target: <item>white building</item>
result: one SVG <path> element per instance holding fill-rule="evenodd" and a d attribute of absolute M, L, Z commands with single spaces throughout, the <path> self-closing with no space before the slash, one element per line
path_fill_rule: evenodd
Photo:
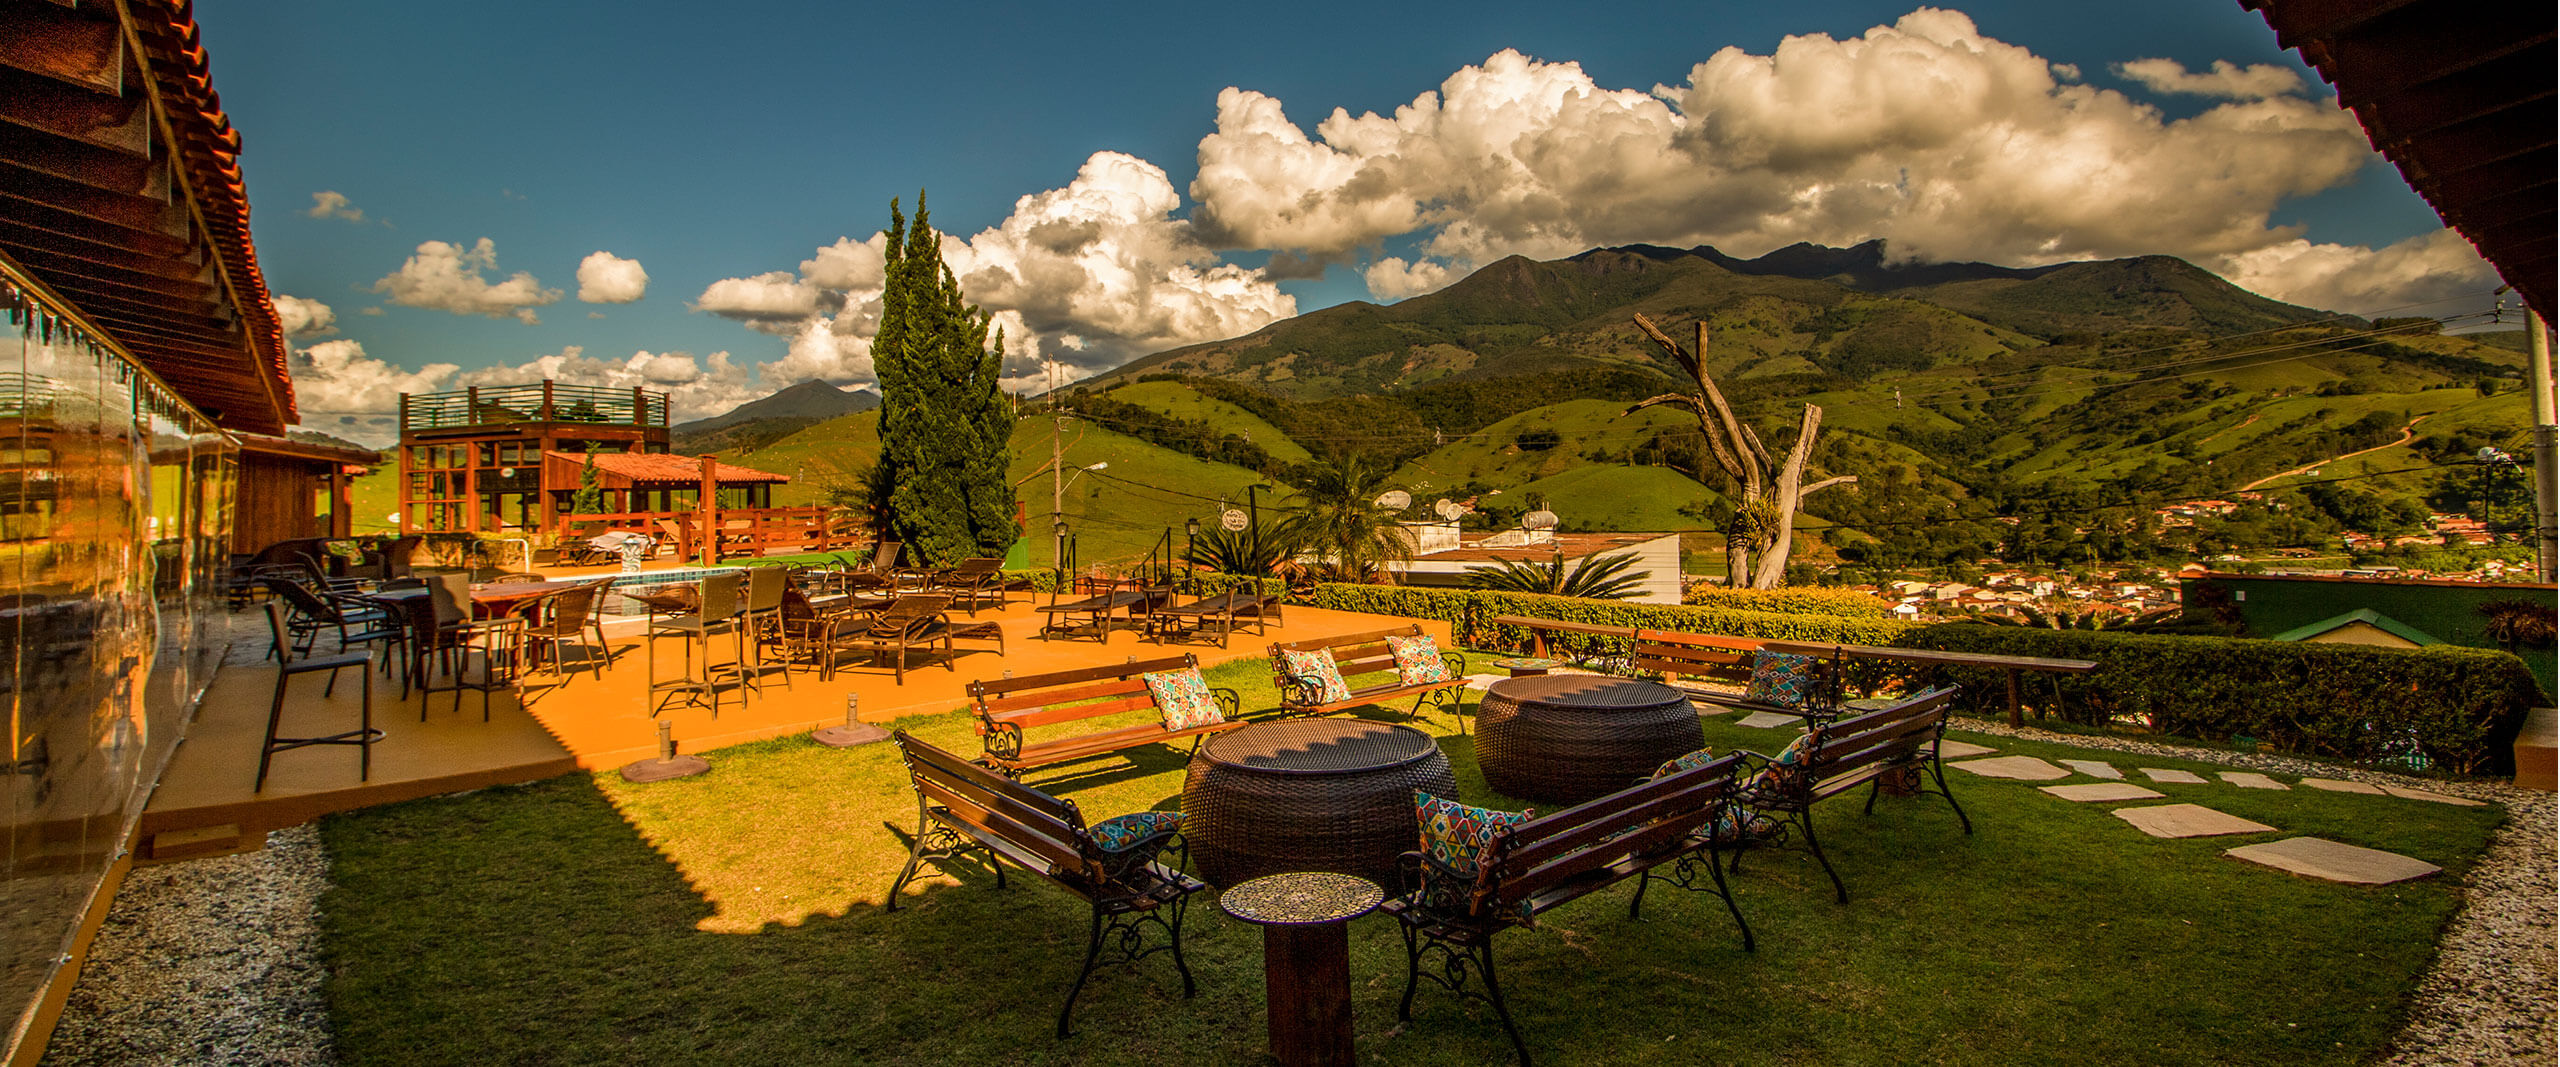
<path fill-rule="evenodd" d="M 1502 560 L 1547 564 L 1561 554 L 1567 573 L 1590 557 L 1635 553 L 1637 560 L 1626 573 L 1643 573 L 1640 591 L 1625 599 L 1638 602 L 1673 604 L 1682 603 L 1679 538 L 1675 533 L 1567 533 L 1509 530 L 1472 540 L 1462 537 L 1455 523 L 1406 523 L 1405 527 L 1416 549 L 1411 559 L 1387 565 L 1398 583 L 1424 587 L 1465 587 L 1470 569 L 1492 566 Z"/>

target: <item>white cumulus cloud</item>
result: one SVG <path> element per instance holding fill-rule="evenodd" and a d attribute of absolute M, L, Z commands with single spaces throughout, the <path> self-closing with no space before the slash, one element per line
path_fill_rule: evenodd
<path fill-rule="evenodd" d="M 1071 380 L 1118 364 L 1148 351 L 1242 334 L 1295 313 L 1295 304 L 1263 271 L 1222 262 L 1178 213 L 1182 198 L 1160 167 L 1121 152 L 1097 152 L 1066 186 L 1021 197 L 1005 220 L 972 236 L 944 234 L 942 252 L 968 300 L 987 310 L 1004 336 L 1008 386 L 1043 379 L 1042 360 L 1068 363 Z M 839 382 L 871 380 L 870 338 L 877 332 L 885 234 L 864 239 L 840 238 L 802 262 L 797 269 L 715 281 L 694 306 L 791 339 L 788 355 L 763 370 L 767 379 L 786 384 L 814 377 Z"/>
<path fill-rule="evenodd" d="M 619 257 L 605 251 L 596 251 L 585 257 L 577 268 L 578 299 L 585 303 L 622 304 L 638 301 L 644 296 L 648 281 L 648 275 L 639 261 Z"/>
<path fill-rule="evenodd" d="M 353 206 L 347 196 L 334 191 L 320 191 L 312 194 L 314 204 L 306 213 L 309 217 L 321 219 L 339 219 L 351 222 L 362 222 L 366 218 L 364 211 Z"/>
<path fill-rule="evenodd" d="M 287 350 L 301 424 L 373 445 L 386 445 L 397 438 L 396 421 L 385 431 L 380 417 L 397 412 L 399 394 L 429 392 L 445 388 L 460 367 L 449 363 L 430 363 L 413 372 L 367 355 L 359 341 L 340 339 Z"/>
<path fill-rule="evenodd" d="M 540 322 L 534 308 L 556 302 L 563 295 L 559 289 L 542 287 L 532 274 L 520 271 L 493 285 L 482 273 L 498 269 L 493 239 L 482 237 L 470 248 L 439 241 L 422 242 L 400 269 L 374 283 L 373 291 L 387 293 L 392 304 L 496 318 L 515 318 L 530 325 Z"/>
<path fill-rule="evenodd" d="M 277 314 L 281 326 L 288 338 L 325 335 L 335 331 L 335 313 L 328 305 L 316 300 L 301 298 L 278 292 L 271 294 L 271 303 Z"/>
<path fill-rule="evenodd" d="M 1750 256 L 1802 240 L 1841 246 L 1882 236 L 1900 256 L 2029 264 L 2163 252 L 2199 260 L 2264 247 L 2300 236 L 2269 222 L 2280 201 L 2340 185 L 2371 157 L 2353 117 L 2328 103 L 2291 95 L 2258 67 L 2180 76 L 2180 89 L 2246 96 L 2177 121 L 2120 92 L 2086 86 L 2032 51 L 1985 36 L 1964 13 L 1924 7 L 1857 37 L 1789 36 L 1766 56 L 1726 47 L 1692 68 L 1685 83 L 1641 89 L 1602 87 L 1578 66 L 1502 51 L 1386 115 L 1335 110 L 1307 133 L 1270 96 L 1239 88 L 1220 93 L 1216 129 L 1200 142 L 1195 217 L 1219 245 L 1345 260 L 1390 239 L 1419 237 L 1419 257 L 1367 270 L 1380 296 L 1404 296 L 1510 253 L 1547 258 L 1619 243 L 1706 244 Z"/>
<path fill-rule="evenodd" d="M 2361 315 L 2443 315 L 2475 309 L 2500 282 L 2494 270 L 2459 233 L 2446 228 L 2376 249 L 2295 239 L 2228 256 L 2206 265 L 2241 287 L 2288 303 Z"/>
<path fill-rule="evenodd" d="M 2148 58 L 2117 64 L 2114 69 L 2120 75 L 2160 93 L 2197 95 L 2236 99 L 2259 99 L 2301 92 L 2304 83 L 2292 69 L 2270 64 L 2251 65 L 2245 68 L 2225 60 L 2216 60 L 2209 71 L 2191 72 L 2174 59 Z"/>

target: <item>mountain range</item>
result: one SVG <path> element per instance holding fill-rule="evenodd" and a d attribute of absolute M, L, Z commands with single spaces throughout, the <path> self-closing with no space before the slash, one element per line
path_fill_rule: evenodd
<path fill-rule="evenodd" d="M 824 420 L 877 408 L 880 401 L 877 393 L 867 388 L 846 390 L 813 378 L 710 418 L 670 426 L 671 444 L 675 451 L 688 455 L 753 449 L 769 444 Z"/>

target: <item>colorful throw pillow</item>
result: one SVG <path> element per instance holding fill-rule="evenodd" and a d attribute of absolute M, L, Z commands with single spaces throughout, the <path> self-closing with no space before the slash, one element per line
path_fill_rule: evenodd
<path fill-rule="evenodd" d="M 1279 661 L 1275 666 L 1280 674 L 1288 679 L 1313 681 L 1317 688 L 1314 699 L 1318 703 L 1331 703 L 1349 699 L 1350 692 L 1329 649 L 1298 651 L 1282 649 L 1275 653 Z"/>
<path fill-rule="evenodd" d="M 1746 806 L 1734 804 L 1726 807 L 1715 819 L 1710 829 L 1712 842 L 1719 845 L 1744 844 L 1765 840 L 1775 836 L 1783 826 L 1777 819 Z"/>
<path fill-rule="evenodd" d="M 1147 810 L 1110 818 L 1088 827 L 1088 833 L 1105 852 L 1120 853 L 1138 846 L 1151 837 L 1178 831 L 1184 819 L 1183 813 L 1154 810 Z"/>
<path fill-rule="evenodd" d="M 1406 685 L 1448 682 L 1453 680 L 1434 638 L 1427 635 L 1410 636 L 1389 636 L 1384 639 L 1393 656 L 1400 683 Z"/>
<path fill-rule="evenodd" d="M 1461 911 L 1467 907 L 1467 896 L 1480 871 L 1480 855 L 1500 831 L 1535 818 L 1534 810 L 1511 812 L 1474 807 L 1416 791 L 1415 802 L 1420 848 L 1424 856 L 1422 896 L 1426 906 Z M 1529 920 L 1524 910 L 1522 921 Z"/>
<path fill-rule="evenodd" d="M 1088 826 L 1088 834 L 1103 851 L 1102 865 L 1104 876 L 1114 880 L 1121 880 L 1140 870 L 1153 860 L 1179 829 L 1184 819 L 1183 813 L 1147 810 L 1119 816 Z"/>
<path fill-rule="evenodd" d="M 1802 785 L 1804 761 L 1819 743 L 1820 731 L 1809 730 L 1799 735 L 1777 754 L 1746 788 L 1750 791 L 1787 793 L 1797 791 Z"/>
<path fill-rule="evenodd" d="M 1219 724 L 1225 720 L 1209 688 L 1195 667 L 1181 670 L 1143 674 L 1142 678 L 1160 713 L 1165 730 L 1176 731 Z"/>
<path fill-rule="evenodd" d="M 1745 693 L 1745 700 L 1787 707 L 1804 707 L 1816 697 L 1820 662 L 1815 656 L 1765 651 L 1756 653 L 1752 676 Z"/>
<path fill-rule="evenodd" d="M 1657 780 L 1684 771 L 1695 769 L 1711 763 L 1716 757 L 1713 748 L 1703 748 L 1665 762 L 1650 775 L 1650 780 Z"/>

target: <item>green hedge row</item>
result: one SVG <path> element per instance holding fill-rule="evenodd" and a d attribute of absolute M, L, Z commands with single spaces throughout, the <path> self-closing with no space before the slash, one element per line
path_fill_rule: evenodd
<path fill-rule="evenodd" d="M 2161 734 L 2217 742 L 2249 737 L 2284 752 L 2373 763 L 2425 764 L 2459 773 L 2513 773 L 2512 744 L 2527 710 L 2542 698 L 2524 661 L 2504 652 L 2446 646 L 2395 649 L 2337 644 L 1945 624 L 1913 628 L 1892 643 L 1905 647 L 2093 660 L 2100 667 L 2085 675 L 2028 674 L 2021 681 L 2028 704 L 2049 705 L 2059 684 L 2061 717 L 2088 725 L 2142 724 Z M 1931 667 L 1911 680 L 1923 684 L 1950 680 L 1966 687 L 1967 702 L 1983 713 L 2005 706 L 2006 672 Z M 2412 746 L 2424 761 L 2409 759 Z"/>
<path fill-rule="evenodd" d="M 2371 763 L 2422 764 L 2460 773 L 2512 774 L 2512 744 L 2527 709 L 2543 699 L 2524 661 L 2502 652 L 2441 646 L 2411 650 L 2246 639 L 1944 624 L 1637 603 L 1488 591 L 1325 583 L 1308 601 L 1314 607 L 1445 621 L 1461 644 L 1480 649 L 1524 649 L 1527 631 L 1489 622 L 1499 615 L 1522 615 L 1591 624 L 1780 639 L 2093 660 L 2101 666 L 2083 675 L 2031 673 L 2021 677 L 2024 702 L 2068 722 L 2214 742 L 2251 738 L 2277 751 Z M 1853 685 L 1960 683 L 1970 712 L 1988 717 L 2006 707 L 2006 672 L 1947 668 L 1895 669 L 1872 663 L 1852 676 Z M 1577 654 L 1615 652 L 1604 639 L 1563 634 L 1553 643 Z"/>
<path fill-rule="evenodd" d="M 1858 618 L 1604 600 L 1497 591 L 1327 583 L 1320 585 L 1308 602 L 1314 607 L 1447 621 L 1459 642 L 1477 648 L 1521 648 L 1529 638 L 1526 629 L 1492 624 L 1491 619 L 1508 614 L 1598 625 L 1710 633 L 1800 641 L 1884 644 L 1914 624 L 1883 618 Z M 1563 638 L 1564 645 L 1578 652 L 1589 650 L 1599 639 L 1575 635 Z"/>
<path fill-rule="evenodd" d="M 1689 606 L 1789 614 L 1825 615 L 1858 618 L 1890 618 L 1892 604 L 1874 595 L 1849 590 L 1819 588 L 1739 589 L 1693 584 L 1684 591 L 1684 603 Z"/>

